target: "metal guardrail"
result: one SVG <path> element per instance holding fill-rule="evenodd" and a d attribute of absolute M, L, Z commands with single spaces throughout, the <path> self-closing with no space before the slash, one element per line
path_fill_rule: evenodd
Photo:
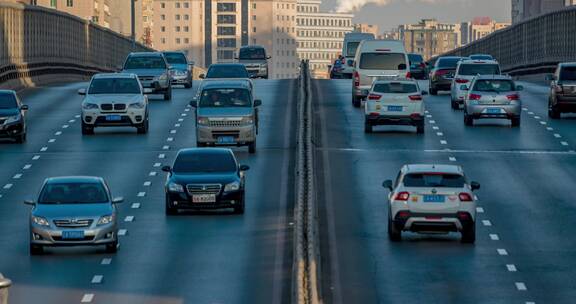
<path fill-rule="evenodd" d="M 459 56 L 466 56 L 477 53 L 492 54 L 499 62 L 503 71 L 515 75 L 521 75 L 545 73 L 552 72 L 559 62 L 576 61 L 576 7 L 572 6 L 561 10 L 549 13 L 533 18 L 524 21 L 493 33 L 481 39 L 459 48 L 441 55 L 446 56 L 452 55 Z"/>
<path fill-rule="evenodd" d="M 38 6 L 30 6 L 14 3 L 0 2 L 0 86 L 25 86 L 46 81 L 54 74 L 56 81 L 60 75 L 72 75 L 82 77 L 86 77 L 98 72 L 114 71 L 131 51 L 147 51 L 151 49 L 139 44 L 133 44 L 130 39 L 110 30 L 69 14 Z"/>
<path fill-rule="evenodd" d="M 315 199 L 315 188 L 312 134 L 312 110 L 310 80 L 311 78 L 308 61 L 302 61 L 300 66 L 298 112 L 297 147 L 297 155 L 296 159 L 297 165 L 296 195 L 297 201 L 295 207 L 295 222 L 293 278 L 293 303 L 304 304 L 316 304 L 321 303 L 319 288 L 319 277 L 320 263 L 317 218 L 317 207 Z"/>

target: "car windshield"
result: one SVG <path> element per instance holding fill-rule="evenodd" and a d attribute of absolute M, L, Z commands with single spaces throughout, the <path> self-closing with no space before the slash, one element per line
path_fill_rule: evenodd
<path fill-rule="evenodd" d="M 165 69 L 166 65 L 162 57 L 156 56 L 132 56 L 128 58 L 128 59 L 123 69 Z"/>
<path fill-rule="evenodd" d="M 241 48 L 239 52 L 239 59 L 242 60 L 255 60 L 266 59 L 266 55 L 265 50 L 264 48 Z"/>
<path fill-rule="evenodd" d="M 251 107 L 251 100 L 249 91 L 246 89 L 234 88 L 229 89 L 208 89 L 202 91 L 201 99 L 198 107 L 215 107 L 219 108 L 232 107 Z"/>
<path fill-rule="evenodd" d="M 354 57 L 356 54 L 356 52 L 360 43 L 355 41 L 353 42 L 349 42 L 347 43 L 346 52 L 346 57 Z"/>
<path fill-rule="evenodd" d="M 458 63 L 460 60 L 460 58 L 440 58 L 438 61 L 438 68 L 443 69 L 454 69 L 456 68 Z"/>
<path fill-rule="evenodd" d="M 510 80 L 477 80 L 473 89 L 472 90 L 482 92 L 501 92 L 514 91 L 515 87 L 514 82 Z"/>
<path fill-rule="evenodd" d="M 223 173 L 227 172 L 231 173 L 237 171 L 237 165 L 232 153 L 215 153 L 204 152 L 200 153 L 182 153 L 177 156 L 172 170 L 176 173 Z"/>
<path fill-rule="evenodd" d="M 419 64 L 423 62 L 423 57 L 421 55 L 417 54 L 409 54 L 409 60 L 411 64 Z"/>
<path fill-rule="evenodd" d="M 249 78 L 249 74 L 244 66 L 236 65 L 227 65 L 223 66 L 212 66 L 209 68 L 205 78 Z"/>
<path fill-rule="evenodd" d="M 0 93 L 0 109 L 13 109 L 18 107 L 16 98 L 15 98 L 14 94 L 10 93 Z"/>
<path fill-rule="evenodd" d="M 406 70 L 405 64 L 406 66 L 405 54 L 401 53 L 363 53 L 360 58 L 360 69 L 373 70 Z M 401 65 L 404 65 L 403 69 Z"/>
<path fill-rule="evenodd" d="M 373 91 L 379 93 L 389 93 L 393 94 L 412 93 L 418 92 L 418 88 L 415 84 L 411 83 L 395 82 L 391 82 L 387 83 L 379 83 L 374 85 L 374 87 Z"/>
<path fill-rule="evenodd" d="M 102 78 L 100 79 L 94 79 L 90 84 L 88 93 L 91 94 L 141 94 L 140 87 L 138 81 L 134 78 Z"/>
<path fill-rule="evenodd" d="M 459 70 L 458 74 L 461 75 L 467 76 L 480 75 L 496 75 L 500 74 L 500 70 L 498 65 L 496 64 L 461 64 Z"/>
<path fill-rule="evenodd" d="M 38 203 L 41 204 L 79 204 L 102 203 L 110 202 L 106 191 L 103 185 L 99 183 L 50 183 L 45 185 L 40 195 Z"/>
<path fill-rule="evenodd" d="M 169 64 L 187 64 L 187 61 L 185 55 L 181 53 L 164 53 L 166 60 Z"/>
<path fill-rule="evenodd" d="M 403 183 L 405 187 L 432 187 L 437 188 L 441 187 L 454 188 L 460 188 L 464 186 L 465 182 L 465 177 L 461 175 L 457 174 L 443 173 L 412 173 L 404 176 Z"/>
<path fill-rule="evenodd" d="M 576 67 L 564 67 L 561 69 L 560 76 L 560 81 L 576 81 Z"/>

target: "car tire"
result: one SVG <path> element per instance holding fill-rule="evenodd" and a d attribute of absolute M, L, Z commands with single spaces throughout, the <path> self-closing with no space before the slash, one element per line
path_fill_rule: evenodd
<path fill-rule="evenodd" d="M 19 143 L 20 144 L 25 142 L 26 140 L 26 133 L 24 133 L 16 137 L 15 138 L 16 143 Z"/>
<path fill-rule="evenodd" d="M 561 112 L 554 106 L 550 103 L 549 102 L 548 110 L 548 114 L 549 118 L 554 119 L 560 119 L 561 117 Z"/>
<path fill-rule="evenodd" d="M 371 123 L 367 122 L 365 122 L 365 127 L 364 132 L 367 133 L 373 133 L 373 125 Z"/>
<path fill-rule="evenodd" d="M 168 89 L 165 91 L 164 96 L 165 97 L 163 97 L 165 101 L 170 101 L 172 98 L 172 86 L 170 85 Z"/>
<path fill-rule="evenodd" d="M 93 135 L 94 133 L 94 127 L 90 126 L 89 126 L 83 122 L 82 123 L 81 127 L 82 131 L 82 134 L 85 135 Z"/>
<path fill-rule="evenodd" d="M 189 83 L 184 84 L 184 86 L 187 90 L 188 89 L 192 88 L 193 85 L 191 80 Z"/>
<path fill-rule="evenodd" d="M 467 243 L 471 244 L 475 243 L 476 235 L 475 226 L 475 222 L 473 222 L 470 226 L 466 228 L 461 231 L 461 242 L 463 243 Z"/>
<path fill-rule="evenodd" d="M 106 246 L 105 251 L 106 249 L 106 253 L 116 253 L 118 250 L 118 240 L 117 240 L 112 243 L 104 245 Z"/>
<path fill-rule="evenodd" d="M 419 122 L 421 123 L 418 123 L 416 127 L 417 129 L 417 134 L 424 134 L 425 132 L 425 126 L 424 122 Z"/>
<path fill-rule="evenodd" d="M 30 244 L 29 251 L 31 256 L 32 255 L 40 255 L 44 253 L 44 249 L 43 246 L 39 245 Z"/>
<path fill-rule="evenodd" d="M 457 101 L 451 100 L 451 108 L 454 110 L 458 110 L 459 108 L 459 103 L 458 105 Z"/>
<path fill-rule="evenodd" d="M 361 99 L 355 96 L 353 96 L 352 99 L 352 103 L 354 107 L 359 108 L 361 105 Z"/>
<path fill-rule="evenodd" d="M 168 196 L 167 195 L 165 202 L 165 213 L 167 216 L 176 215 L 178 213 L 178 209 L 171 206 L 170 207 L 169 200 Z"/>
<path fill-rule="evenodd" d="M 391 218 L 389 216 L 388 221 L 388 234 L 389 240 L 393 242 L 397 242 L 401 241 L 402 237 L 401 235 L 401 231 L 397 229 L 397 228 L 393 223 Z"/>
<path fill-rule="evenodd" d="M 432 87 L 430 87 L 429 91 L 431 95 L 435 95 L 434 96 L 438 95 L 438 90 Z"/>
<path fill-rule="evenodd" d="M 515 117 L 511 119 L 511 126 L 514 127 L 519 127 L 521 123 L 521 118 L 519 117 Z"/>
<path fill-rule="evenodd" d="M 244 214 L 245 210 L 245 197 L 243 193 L 242 198 L 242 200 L 240 204 L 236 206 L 234 206 L 234 213 L 237 214 Z"/>
<path fill-rule="evenodd" d="M 250 154 L 254 154 L 256 151 L 256 140 L 254 140 L 254 141 L 248 144 L 248 149 Z"/>
<path fill-rule="evenodd" d="M 146 116 L 145 121 L 138 126 L 137 129 L 137 133 L 140 134 L 147 134 L 149 129 L 149 120 L 148 116 Z"/>
<path fill-rule="evenodd" d="M 466 113 L 464 113 L 464 125 L 467 126 L 473 126 L 473 117 L 469 115 Z"/>

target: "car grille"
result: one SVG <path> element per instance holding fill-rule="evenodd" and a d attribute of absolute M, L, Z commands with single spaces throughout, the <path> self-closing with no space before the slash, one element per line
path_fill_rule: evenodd
<path fill-rule="evenodd" d="M 221 184 L 187 184 L 186 188 L 189 194 L 216 194 L 216 195 L 220 193 L 222 186 Z"/>
<path fill-rule="evenodd" d="M 569 86 L 563 85 L 563 89 L 565 93 L 571 94 L 576 93 L 576 86 Z"/>
<path fill-rule="evenodd" d="M 210 126 L 213 127 L 238 127 L 242 126 L 242 120 L 227 120 L 225 121 L 210 121 Z"/>
<path fill-rule="evenodd" d="M 126 109 L 126 104 L 120 103 L 118 104 L 101 104 L 101 106 L 100 106 L 103 111 L 125 111 Z"/>
<path fill-rule="evenodd" d="M 92 224 L 93 220 L 91 219 L 79 219 L 75 220 L 55 220 L 53 221 L 56 226 L 59 227 L 71 228 L 88 227 Z"/>
<path fill-rule="evenodd" d="M 155 78 L 152 76 L 140 76 L 138 77 L 140 81 L 151 81 Z"/>

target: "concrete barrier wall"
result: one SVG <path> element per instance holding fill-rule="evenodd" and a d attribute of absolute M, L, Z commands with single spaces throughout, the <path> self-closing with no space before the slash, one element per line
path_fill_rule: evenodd
<path fill-rule="evenodd" d="M 133 44 L 131 40 L 119 34 L 91 23 L 85 20 L 68 14 L 37 6 L 27 6 L 11 3 L 0 3 L 0 88 L 20 89 L 26 87 L 47 84 L 53 82 L 84 80 L 89 78 L 93 73 L 114 71 L 124 60 L 131 51 L 144 51 L 151 50 L 140 44 Z"/>

